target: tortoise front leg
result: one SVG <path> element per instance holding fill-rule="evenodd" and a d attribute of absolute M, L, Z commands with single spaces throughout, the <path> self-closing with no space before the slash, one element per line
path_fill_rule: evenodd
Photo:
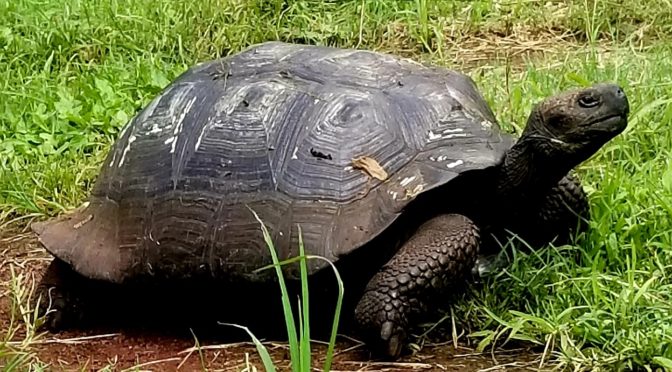
<path fill-rule="evenodd" d="M 578 178 L 572 175 L 568 175 L 562 179 L 551 191 L 546 197 L 535 219 L 539 229 L 543 235 L 540 240 L 542 244 L 547 244 L 555 239 L 558 244 L 563 244 L 568 243 L 571 238 L 575 233 L 583 232 L 587 229 L 590 216 L 589 202 Z"/>
<path fill-rule="evenodd" d="M 413 317 L 426 311 L 426 304 L 430 297 L 439 293 L 451 283 L 465 277 L 473 266 L 478 252 L 479 240 L 478 228 L 469 219 L 460 215 L 449 214 L 438 216 L 421 225 L 415 233 L 369 282 L 355 310 L 355 317 L 358 327 L 373 349 L 378 349 L 388 356 L 395 358 L 400 355 L 408 327 Z"/>
<path fill-rule="evenodd" d="M 503 226 L 508 232 L 497 230 L 493 232 L 493 237 L 487 236 L 484 243 L 486 246 L 471 273 L 476 277 L 481 277 L 488 273 L 498 271 L 506 262 L 498 257 L 498 245 L 506 242 L 512 232 L 527 245 L 519 248 L 528 247 L 532 249 L 538 249 L 552 242 L 557 245 L 561 245 L 569 243 L 573 235 L 586 230 L 590 212 L 588 199 L 578 179 L 572 175 L 567 175 L 544 196 L 538 208 L 526 209 Z"/>
<path fill-rule="evenodd" d="M 553 242 L 557 245 L 568 244 L 575 233 L 586 231 L 590 213 L 588 199 L 578 179 L 572 175 L 568 175 L 561 180 L 542 200 L 539 207 L 529 210 L 520 216 L 511 230 L 515 233 L 532 248 L 539 248 Z"/>

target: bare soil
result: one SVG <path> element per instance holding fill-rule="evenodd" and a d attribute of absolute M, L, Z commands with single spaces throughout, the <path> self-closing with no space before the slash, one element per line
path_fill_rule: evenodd
<path fill-rule="evenodd" d="M 10 337 L 10 349 L 32 352 L 33 358 L 49 365 L 47 370 L 67 371 L 98 370 L 102 369 L 119 371 L 127 369 L 147 371 L 243 371 L 264 370 L 254 345 L 248 342 L 218 344 L 215 340 L 201 341 L 198 350 L 195 338 L 152 333 L 144 333 L 126 329 L 118 329 L 102 334 L 95 330 L 68 331 L 57 334 L 39 332 L 33 337 L 26 337 L 26 325 L 17 311 L 12 311 L 12 304 L 16 304 L 16 288 L 29 289 L 38 282 L 51 259 L 30 232 L 0 231 L 0 254 L 2 258 L 0 265 L 0 326 Z M 466 371 L 539 370 L 540 355 L 531 351 L 522 349 L 480 353 L 462 346 L 455 347 L 451 342 L 434 345 L 424 345 L 422 349 L 393 363 L 372 360 L 366 348 L 356 340 L 340 337 L 335 352 L 336 356 L 332 367 L 333 371 L 390 371 L 407 370 Z M 279 370 L 290 370 L 288 349 L 286 343 L 265 342 Z M 326 347 L 318 343 L 314 348 L 314 361 L 316 370 L 321 369 Z M 25 294 L 21 301 L 26 312 Z M 6 364 L 0 352 L 0 365 Z"/>

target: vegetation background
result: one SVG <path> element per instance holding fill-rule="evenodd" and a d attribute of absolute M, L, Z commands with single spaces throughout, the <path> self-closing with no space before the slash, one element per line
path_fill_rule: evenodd
<path fill-rule="evenodd" d="M 459 300 L 452 310 L 460 341 L 484 348 L 517 339 L 540 345 L 549 357 L 565 366 L 589 369 L 672 368 L 672 161 L 672 57 L 672 3 L 668 0 L 648 2 L 633 0 L 498 1 L 366 0 L 315 1 L 299 0 L 203 0 L 193 3 L 164 0 L 0 0 L 0 225 L 6 232 L 25 227 L 29 221 L 62 213 L 83 203 L 105 154 L 127 121 L 179 74 L 195 63 L 232 54 L 255 43 L 271 40 L 360 48 L 387 52 L 468 72 L 478 83 L 506 130 L 519 134 L 532 104 L 560 90 L 607 80 L 622 84 L 630 98 L 632 111 L 629 128 L 578 170 L 589 193 L 593 214 L 590 232 L 571 245 L 545 249 L 530 255 L 516 254 L 511 264 Z M 15 361 L 18 354 L 35 364 L 29 338 L 19 344 L 0 344 L 0 356 Z M 20 301 L 23 292 L 7 280 L 3 292 Z M 8 328 L 7 339 L 16 335 Z"/>

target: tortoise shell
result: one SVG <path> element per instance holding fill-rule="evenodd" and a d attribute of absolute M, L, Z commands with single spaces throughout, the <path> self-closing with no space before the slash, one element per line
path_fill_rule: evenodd
<path fill-rule="evenodd" d="M 493 113 L 470 77 L 444 68 L 430 67 L 402 58 L 370 51 L 270 42 L 252 46 L 236 55 L 194 66 L 176 79 L 127 124 L 107 156 L 86 206 L 70 214 L 32 226 L 45 248 L 87 277 L 119 283 L 137 277 L 239 276 L 251 281 L 264 279 L 252 271 L 272 261 L 254 211 L 268 228 L 281 260 L 298 254 L 298 229 L 300 225 L 306 252 L 335 261 L 370 241 L 390 225 L 418 195 L 445 184 L 464 171 L 494 166 L 513 141 L 501 131 Z M 309 267 L 312 273 L 327 265 L 320 260 L 310 260 Z"/>

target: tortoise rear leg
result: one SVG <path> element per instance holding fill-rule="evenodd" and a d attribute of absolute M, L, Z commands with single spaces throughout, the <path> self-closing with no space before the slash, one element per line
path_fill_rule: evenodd
<path fill-rule="evenodd" d="M 416 232 L 369 282 L 355 310 L 355 318 L 358 326 L 373 349 L 378 349 L 389 357 L 395 358 L 400 355 L 406 336 L 407 328 L 415 316 L 420 315 L 426 311 L 426 305 L 432 296 L 440 294 L 452 283 L 466 277 L 476 260 L 480 238 L 478 228 L 464 216 L 452 214 L 438 216 L 424 223 Z"/>
<path fill-rule="evenodd" d="M 38 315 L 44 318 L 44 327 L 53 332 L 55 332 L 80 324 L 84 318 L 84 304 L 81 298 L 82 291 L 88 280 L 77 273 L 66 263 L 57 258 L 54 258 L 42 278 L 33 299 L 38 307 Z"/>

